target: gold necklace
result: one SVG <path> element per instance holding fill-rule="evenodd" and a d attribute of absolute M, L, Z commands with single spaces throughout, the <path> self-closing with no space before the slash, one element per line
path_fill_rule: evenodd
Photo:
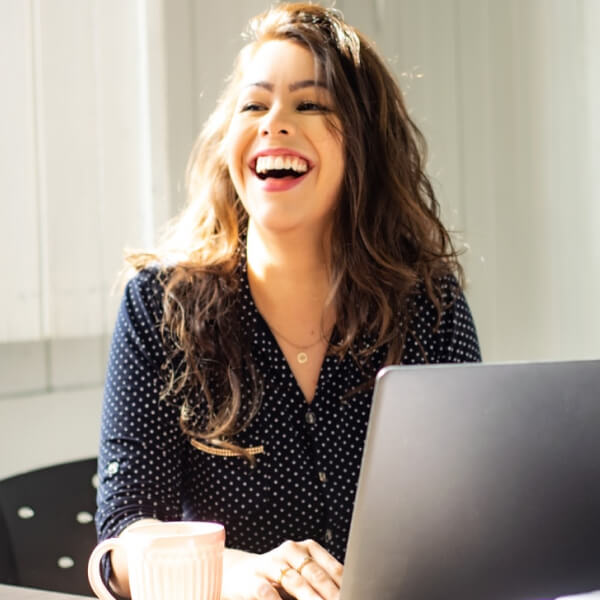
<path fill-rule="evenodd" d="M 275 328 L 272 325 L 268 324 L 269 328 L 279 337 L 298 351 L 296 354 L 296 359 L 299 364 L 305 364 L 308 360 L 308 356 L 307 351 L 314 347 L 323 341 L 326 341 L 326 339 L 322 333 L 317 340 L 311 344 L 304 346 L 296 344 L 290 340 L 279 331 Z"/>

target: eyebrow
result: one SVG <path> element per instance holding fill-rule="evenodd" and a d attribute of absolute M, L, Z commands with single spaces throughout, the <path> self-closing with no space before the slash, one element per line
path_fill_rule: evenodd
<path fill-rule="evenodd" d="M 309 87 L 321 87 L 327 89 L 326 83 L 316 80 L 308 79 L 306 80 L 302 80 L 289 84 L 288 88 L 291 92 Z M 259 81 L 250 83 L 246 86 L 247 88 L 254 87 L 260 87 L 272 92 L 274 90 L 274 86 L 272 83 L 264 81 Z"/>

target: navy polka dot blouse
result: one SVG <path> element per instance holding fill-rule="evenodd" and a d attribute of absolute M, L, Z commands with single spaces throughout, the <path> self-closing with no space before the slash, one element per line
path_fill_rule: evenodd
<path fill-rule="evenodd" d="M 135 520 L 151 517 L 163 520 L 211 520 L 225 524 L 228 547 L 259 553 L 266 552 L 288 539 L 316 539 L 341 562 L 344 558 L 371 401 L 371 390 L 344 397 L 364 380 L 351 356 L 341 360 L 332 355 L 325 357 L 313 402 L 307 404 L 275 339 L 251 298 L 245 268 L 240 268 L 242 315 L 252 340 L 252 357 L 265 385 L 260 411 L 247 428 L 234 440 L 241 446 L 257 449 L 255 468 L 238 456 L 220 456 L 192 445 L 179 428 L 179 410 L 175 403 L 159 401 L 160 368 L 166 356 L 158 328 L 162 313 L 162 287 L 153 268 L 141 272 L 127 284 L 114 332 L 105 387 L 99 461 L 100 481 L 96 522 L 100 539 L 114 536 Z M 424 351 L 430 363 L 480 361 L 479 345 L 470 310 L 462 294 L 444 314 L 436 330 L 437 312 L 426 296 L 421 297 L 412 326 L 415 337 L 407 337 L 403 364 L 425 363 Z M 446 294 L 457 285 L 450 277 L 444 284 Z M 379 349 L 376 359 L 382 366 L 386 349 Z"/>

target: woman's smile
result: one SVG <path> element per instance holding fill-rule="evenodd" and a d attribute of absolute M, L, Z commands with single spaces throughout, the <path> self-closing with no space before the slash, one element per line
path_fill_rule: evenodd
<path fill-rule="evenodd" d="M 250 162 L 250 169 L 259 180 L 263 182 L 262 189 L 266 191 L 281 191 L 290 189 L 302 182 L 313 168 L 309 159 L 294 151 L 286 148 L 275 148 L 259 151 Z"/>

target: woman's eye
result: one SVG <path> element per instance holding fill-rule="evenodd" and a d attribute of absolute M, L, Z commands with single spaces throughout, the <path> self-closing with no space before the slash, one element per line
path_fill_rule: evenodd
<path fill-rule="evenodd" d="M 326 106 L 313 102 L 306 101 L 300 103 L 296 110 L 303 111 L 326 112 L 331 112 Z"/>
<path fill-rule="evenodd" d="M 265 110 L 265 106 L 262 104 L 254 102 L 250 102 L 243 104 L 240 110 L 240 112 L 254 111 L 258 111 Z"/>

